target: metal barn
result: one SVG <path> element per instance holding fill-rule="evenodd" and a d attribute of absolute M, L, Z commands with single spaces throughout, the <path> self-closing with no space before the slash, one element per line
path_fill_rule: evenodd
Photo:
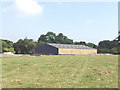
<path fill-rule="evenodd" d="M 46 55 L 66 55 L 64 54 L 69 55 L 70 53 L 70 55 L 74 54 L 72 55 L 85 54 L 97 54 L 97 49 L 91 48 L 87 46 L 83 45 L 76 45 L 64 44 L 60 44 L 46 43 L 48 44 L 44 44 L 39 46 L 35 49 L 35 53 L 37 54 Z"/>

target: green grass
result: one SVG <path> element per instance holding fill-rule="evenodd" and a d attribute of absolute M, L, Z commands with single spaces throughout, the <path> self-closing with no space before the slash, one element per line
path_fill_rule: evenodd
<path fill-rule="evenodd" d="M 107 56 L 103 55 L 64 55 L 58 56 L 60 55 L 56 56 L 48 56 L 28 57 L 3 57 L 2 60 L 2 71 L 3 75 L 2 76 L 3 84 L 3 88 L 118 88 L 118 56 L 110 55 Z"/>

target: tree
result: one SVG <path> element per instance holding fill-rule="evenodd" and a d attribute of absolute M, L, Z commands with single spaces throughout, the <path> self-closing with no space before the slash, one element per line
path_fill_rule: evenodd
<path fill-rule="evenodd" d="M 8 47 L 7 42 L 6 43 L 3 39 L 2 42 L 2 48 L 7 48 Z"/>
<path fill-rule="evenodd" d="M 64 40 L 66 37 L 61 33 L 60 33 L 56 36 L 55 40 L 57 44 L 58 43 L 64 44 L 65 43 Z"/>
<path fill-rule="evenodd" d="M 66 44 L 73 44 L 73 40 L 68 38 L 66 37 L 68 36 L 66 36 L 61 33 L 59 33 L 56 37 L 55 41 L 57 42 L 55 43 Z"/>
<path fill-rule="evenodd" d="M 15 53 L 14 48 L 3 48 L 3 52 L 10 52 Z"/>
<path fill-rule="evenodd" d="M 119 52 L 120 53 L 118 50 L 118 48 L 112 48 L 110 51 L 110 53 L 117 54 Z"/>
<path fill-rule="evenodd" d="M 46 37 L 48 43 L 55 43 L 55 40 L 56 34 L 52 32 L 47 32 Z"/>
<path fill-rule="evenodd" d="M 17 54 L 32 54 L 33 53 L 36 46 L 35 42 L 31 39 L 24 38 L 26 39 L 23 40 L 21 39 L 17 41 L 14 45 L 15 50 Z"/>
<path fill-rule="evenodd" d="M 41 42 L 51 43 L 55 43 L 55 40 L 56 34 L 52 32 L 47 32 L 47 34 L 45 35 L 43 34 L 39 37 L 38 42 L 38 43 Z"/>
<path fill-rule="evenodd" d="M 65 39 L 65 44 L 73 44 L 73 40 L 66 38 Z"/>
<path fill-rule="evenodd" d="M 79 45 L 86 45 L 86 42 L 82 41 L 78 42 L 81 44 Z"/>
<path fill-rule="evenodd" d="M 2 42 L 2 52 L 10 52 L 15 53 L 13 46 L 14 43 L 12 41 L 6 40 L 1 40 Z"/>
<path fill-rule="evenodd" d="M 87 43 L 86 45 L 89 47 L 94 48 L 98 48 L 96 47 L 98 46 L 93 43 Z"/>
<path fill-rule="evenodd" d="M 116 53 L 117 51 L 118 45 L 117 44 L 117 40 L 109 41 L 111 40 L 102 40 L 104 41 L 100 41 L 98 45 L 98 53 Z"/>
<path fill-rule="evenodd" d="M 76 41 L 73 43 L 76 45 L 80 45 L 80 43 Z"/>
<path fill-rule="evenodd" d="M 74 42 L 75 45 L 86 45 L 86 42 L 82 41 L 78 42 Z"/>
<path fill-rule="evenodd" d="M 36 43 L 36 47 L 41 45 L 46 43 L 44 42 L 34 42 Z"/>
<path fill-rule="evenodd" d="M 46 32 L 48 33 L 44 35 L 44 34 L 41 35 L 38 40 L 38 43 L 42 43 L 40 42 L 45 43 L 54 43 L 67 44 L 73 44 L 73 40 L 72 40 L 68 38 L 66 37 L 68 36 L 66 36 L 61 33 L 59 33 L 56 37 L 56 34 L 52 32 Z"/>
<path fill-rule="evenodd" d="M 39 37 L 38 42 L 38 43 L 41 42 L 46 42 L 47 40 L 46 39 L 46 35 L 43 34 Z"/>
<path fill-rule="evenodd" d="M 98 49 L 97 52 L 100 53 L 110 53 L 110 50 L 108 49 Z"/>
<path fill-rule="evenodd" d="M 117 40 L 110 41 L 108 40 L 103 40 L 105 41 L 100 41 L 98 45 L 98 49 L 111 49 L 116 45 L 117 41 Z"/>

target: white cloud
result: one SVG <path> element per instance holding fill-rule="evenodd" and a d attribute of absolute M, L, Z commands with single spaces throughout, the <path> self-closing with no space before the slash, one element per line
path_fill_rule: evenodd
<path fill-rule="evenodd" d="M 41 13 L 43 8 L 36 2 L 32 0 L 16 0 L 15 3 L 16 7 L 21 11 L 26 14 L 37 14 Z"/>
<path fill-rule="evenodd" d="M 3 9 L 3 12 L 12 11 L 12 10 L 16 11 L 18 11 L 16 12 L 20 14 L 20 12 L 22 16 L 22 14 L 27 15 L 34 15 L 41 14 L 43 10 L 43 7 L 39 5 L 36 1 L 32 0 L 15 0 L 14 5 L 11 6 Z"/>

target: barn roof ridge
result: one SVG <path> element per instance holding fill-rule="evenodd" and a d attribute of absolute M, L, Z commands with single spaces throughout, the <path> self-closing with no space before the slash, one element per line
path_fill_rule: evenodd
<path fill-rule="evenodd" d="M 92 48 L 84 45 L 80 45 L 68 44 L 63 44 L 51 43 L 45 43 L 47 44 L 57 48 L 67 48 L 71 49 L 69 48 L 74 49 L 94 49 L 96 48 Z"/>

